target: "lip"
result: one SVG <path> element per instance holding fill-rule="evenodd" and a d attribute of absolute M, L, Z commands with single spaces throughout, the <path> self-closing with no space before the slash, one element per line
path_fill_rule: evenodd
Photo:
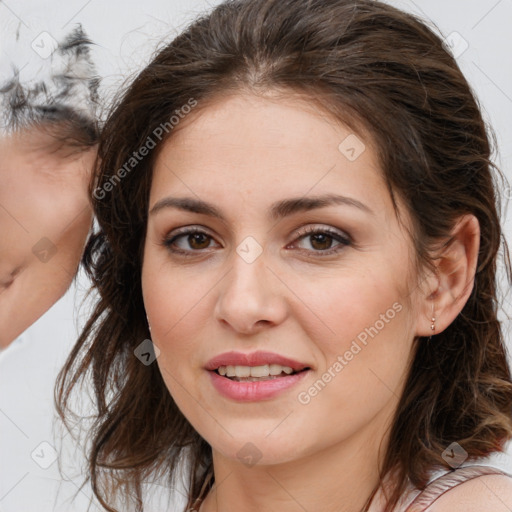
<path fill-rule="evenodd" d="M 272 399 L 272 398 L 296 385 L 310 373 L 310 370 L 306 370 L 283 377 L 256 382 L 245 381 L 234 381 L 218 374 L 214 371 L 208 371 L 213 385 L 220 394 L 230 399 L 241 402 L 252 402 Z"/>
<path fill-rule="evenodd" d="M 228 352 L 215 357 L 206 364 L 205 368 L 209 373 L 212 384 L 219 393 L 227 398 L 241 402 L 268 400 L 289 389 L 306 377 L 312 367 L 308 365 L 275 353 L 259 351 L 248 354 L 237 352 Z M 221 366 L 258 366 L 266 364 L 277 364 L 290 367 L 297 373 L 273 379 L 258 381 L 234 381 L 215 372 Z"/>
<path fill-rule="evenodd" d="M 289 367 L 298 372 L 310 366 L 308 365 L 275 353 L 260 351 L 247 354 L 233 351 L 221 354 L 213 358 L 205 365 L 205 369 L 211 371 L 218 369 L 221 366 L 259 366 L 267 364 L 277 364 Z"/>

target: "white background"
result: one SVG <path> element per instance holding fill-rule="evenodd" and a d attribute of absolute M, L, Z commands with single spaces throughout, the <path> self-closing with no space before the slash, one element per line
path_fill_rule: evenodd
<path fill-rule="evenodd" d="M 57 446 L 53 431 L 53 387 L 55 376 L 71 347 L 88 306 L 82 307 L 82 318 L 76 311 L 88 283 L 81 276 L 78 286 L 73 286 L 60 301 L 9 348 L 0 354 L 0 510 L 4 512 L 86 511 L 90 491 L 86 485 L 80 492 L 76 485 L 80 457 L 69 458 L 63 468 L 64 476 L 60 474 L 57 462 L 53 462 L 53 446 Z M 170 39 L 195 16 L 216 3 L 196 0 L 124 0 L 69 0 L 65 2 L 26 0 L 0 0 L 0 21 L 6 26 L 21 27 L 22 40 L 26 41 L 25 53 L 21 52 L 21 60 L 33 52 L 29 47 L 32 40 L 45 31 L 58 39 L 78 22 L 82 23 L 88 35 L 96 44 L 92 51 L 101 77 L 103 98 L 111 97 L 126 77 L 146 63 L 162 38 Z M 485 116 L 497 133 L 500 151 L 496 161 L 512 181 L 512 67 L 511 63 L 512 39 L 509 25 L 512 20 L 512 0 L 404 0 L 389 2 L 434 21 L 446 37 L 456 31 L 469 46 L 457 60 L 475 91 L 485 112 Z M 512 473 L 512 448 L 508 455 L 493 457 L 492 463 Z M 512 219 L 509 214 L 505 217 L 507 238 L 512 246 Z M 512 349 L 509 320 L 505 320 L 509 345 Z M 165 510 L 164 505 L 151 505 L 148 510 Z M 0 59 L 5 59 L 5 47 L 0 46 Z M 77 498 L 72 502 L 66 500 L 75 494 Z M 6 34 L 2 34 L 0 41 L 6 41 Z M 512 309 L 508 303 L 505 308 L 510 313 Z"/>

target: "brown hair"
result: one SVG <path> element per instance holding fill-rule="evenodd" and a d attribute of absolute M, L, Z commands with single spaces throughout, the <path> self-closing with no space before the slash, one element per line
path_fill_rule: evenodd
<path fill-rule="evenodd" d="M 97 187 L 104 187 L 159 127 L 192 98 L 202 107 L 220 94 L 246 89 L 256 93 L 271 90 L 301 93 L 359 133 L 362 127 L 371 134 L 396 211 L 396 196 L 403 200 L 413 219 L 414 229 L 411 235 L 420 268 L 433 268 L 432 251 L 436 241 L 447 239 L 459 216 L 469 213 L 478 217 L 481 233 L 478 267 L 471 296 L 453 323 L 431 339 L 416 339 L 412 366 L 396 413 L 381 466 L 381 479 L 393 472 L 397 477 L 385 511 L 395 506 L 410 480 L 418 489 L 425 486 L 434 469 L 447 466 L 442 457 L 443 449 L 456 440 L 474 459 L 502 449 L 504 441 L 512 437 L 512 384 L 498 312 L 496 275 L 498 251 L 501 243 L 509 283 L 512 279 L 508 248 L 500 230 L 498 178 L 505 179 L 492 162 L 489 137 L 477 102 L 452 55 L 446 51 L 439 36 L 416 17 L 374 0 L 237 0 L 223 3 L 196 21 L 158 53 L 127 89 L 107 120 L 99 150 L 100 163 Z M 211 450 L 174 404 L 156 365 L 144 366 L 132 351 L 149 335 L 141 293 L 141 270 L 152 168 L 162 143 L 110 188 L 106 200 L 91 189 L 99 230 L 87 245 L 84 262 L 100 298 L 61 374 L 56 388 L 59 411 L 66 418 L 70 393 L 81 377 L 92 375 L 97 409 L 89 460 L 89 474 L 95 494 L 108 511 L 113 511 L 113 492 L 118 486 L 136 496 L 141 511 L 141 484 L 154 471 L 175 478 L 178 461 L 185 447 L 190 461 L 188 508 L 195 502 L 212 467 Z M 172 137 L 171 129 L 162 140 Z"/>

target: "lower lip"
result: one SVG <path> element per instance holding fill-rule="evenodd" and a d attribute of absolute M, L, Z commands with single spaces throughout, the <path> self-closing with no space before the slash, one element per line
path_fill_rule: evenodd
<path fill-rule="evenodd" d="M 309 373 L 309 370 L 306 370 L 284 377 L 266 380 L 249 382 L 231 380 L 218 374 L 214 371 L 209 371 L 211 380 L 213 385 L 219 393 L 228 398 L 239 401 L 244 402 L 258 401 L 272 398 L 297 384 Z"/>

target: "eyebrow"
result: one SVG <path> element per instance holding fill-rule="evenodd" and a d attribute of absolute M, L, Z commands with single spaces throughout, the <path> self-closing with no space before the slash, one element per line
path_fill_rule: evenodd
<path fill-rule="evenodd" d="M 353 198 L 332 194 L 317 196 L 293 198 L 278 201 L 272 204 L 269 213 L 269 218 L 276 221 L 299 212 L 302 212 L 334 205 L 342 205 L 354 207 L 372 215 L 376 215 L 367 205 Z M 226 219 L 219 209 L 210 203 L 190 197 L 167 197 L 158 201 L 152 208 L 149 214 L 153 215 L 166 208 L 174 208 L 190 212 L 211 216 L 217 218 L 226 223 Z"/>

